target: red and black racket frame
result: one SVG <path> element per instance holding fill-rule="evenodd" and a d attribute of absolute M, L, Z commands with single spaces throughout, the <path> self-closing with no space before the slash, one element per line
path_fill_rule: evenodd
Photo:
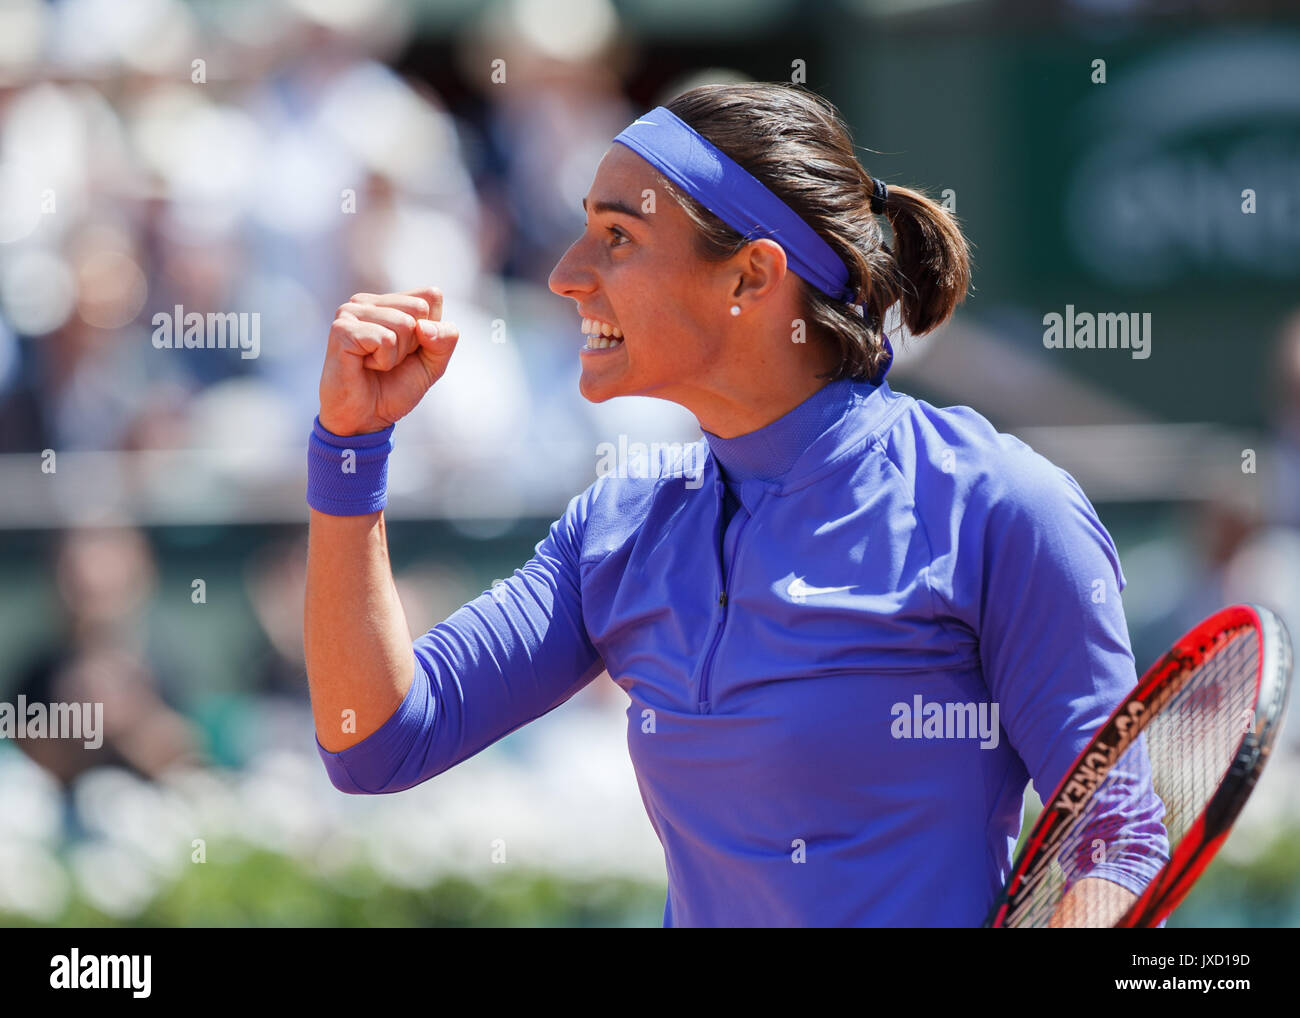
<path fill-rule="evenodd" d="M 984 926 L 1002 928 L 1043 852 L 1051 851 L 1082 803 L 1071 810 L 1066 789 L 1084 787 L 1090 793 L 1100 782 L 1094 760 L 1100 752 L 1112 765 L 1141 734 L 1161 706 L 1181 688 L 1181 680 L 1202 663 L 1219 643 L 1246 626 L 1254 630 L 1260 643 L 1256 673 L 1254 711 L 1237 752 L 1218 789 L 1176 847 L 1172 855 L 1138 899 L 1115 924 L 1116 928 L 1154 927 L 1166 919 L 1214 857 L 1253 790 L 1274 742 L 1288 703 L 1292 665 L 1291 645 L 1284 627 L 1273 611 L 1253 603 L 1228 607 L 1201 622 L 1173 645 L 1144 675 L 1076 759 L 1048 800 Z"/>

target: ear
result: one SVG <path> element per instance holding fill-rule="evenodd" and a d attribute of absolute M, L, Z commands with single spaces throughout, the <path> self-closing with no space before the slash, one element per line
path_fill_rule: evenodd
<path fill-rule="evenodd" d="M 786 254 L 781 246 L 769 238 L 760 238 L 745 245 L 734 257 L 733 271 L 728 276 L 736 282 L 730 297 L 735 298 L 745 297 L 752 302 L 761 300 L 777 290 L 787 275 L 788 265 Z"/>

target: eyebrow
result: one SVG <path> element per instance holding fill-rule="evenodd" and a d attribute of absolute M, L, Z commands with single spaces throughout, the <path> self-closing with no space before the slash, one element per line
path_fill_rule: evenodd
<path fill-rule="evenodd" d="M 645 217 L 635 208 L 619 200 L 598 200 L 591 205 L 596 213 L 614 213 L 621 214 L 645 221 Z M 587 199 L 584 197 L 581 204 L 585 212 L 588 208 Z"/>

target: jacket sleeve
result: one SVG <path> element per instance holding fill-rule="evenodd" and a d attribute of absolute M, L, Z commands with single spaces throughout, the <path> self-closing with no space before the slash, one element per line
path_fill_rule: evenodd
<path fill-rule="evenodd" d="M 467 604 L 413 642 L 414 680 L 405 700 L 383 726 L 356 745 L 334 754 L 315 742 L 330 779 L 337 789 L 358 795 L 401 791 L 434 777 L 569 699 L 601 671 L 603 664 L 588 636 L 582 613 L 580 563 L 583 538 L 593 487 L 575 497 L 536 548 L 534 556 L 510 577 Z"/>
<path fill-rule="evenodd" d="M 1046 801 L 1107 718 L 1137 683 L 1120 593 L 1126 584 L 1115 545 L 1075 479 L 1024 445 L 1010 452 L 1004 472 L 988 482 L 992 498 L 970 517 L 978 562 L 969 592 L 978 609 L 977 631 L 983 672 L 1010 742 L 1024 763 L 1041 797 Z M 1139 740 L 1115 765 L 1098 790 L 1060 856 L 1067 886 L 1083 876 L 1104 877 L 1139 894 L 1168 857 L 1163 804 L 1154 789 L 1144 740 Z"/>

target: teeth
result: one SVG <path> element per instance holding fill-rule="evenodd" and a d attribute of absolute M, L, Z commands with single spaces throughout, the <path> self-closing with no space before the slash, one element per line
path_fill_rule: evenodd
<path fill-rule="evenodd" d="M 623 333 L 621 328 L 602 322 L 584 317 L 581 325 L 582 333 L 589 337 L 586 344 L 586 349 L 604 349 L 619 345 L 623 338 Z"/>

